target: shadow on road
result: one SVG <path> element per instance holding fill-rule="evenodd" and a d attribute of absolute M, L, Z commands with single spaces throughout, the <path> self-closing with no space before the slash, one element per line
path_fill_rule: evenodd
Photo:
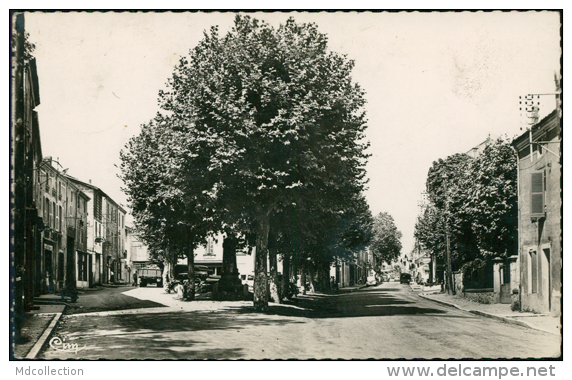
<path fill-rule="evenodd" d="M 252 338 L 252 325 L 257 327 L 255 331 L 259 331 L 265 327 L 304 325 L 314 319 L 339 318 L 435 315 L 448 316 L 446 310 L 427 307 L 423 307 L 424 303 L 419 303 L 400 296 L 392 290 L 380 289 L 364 290 L 355 292 L 335 294 L 317 294 L 301 296 L 283 305 L 271 304 L 269 314 L 255 312 L 253 306 L 240 303 L 223 310 L 211 311 L 200 310 L 190 311 L 161 311 L 111 315 L 112 316 L 65 316 L 55 332 L 66 342 L 77 343 L 81 350 L 76 353 L 63 353 L 50 347 L 40 356 L 46 359 L 97 359 L 102 358 L 125 359 L 144 359 L 150 357 L 157 359 L 232 359 L 245 357 L 248 347 L 240 345 Z M 220 336 L 222 331 L 232 348 L 215 347 L 216 342 L 205 337 Z"/>
<path fill-rule="evenodd" d="M 152 358 L 187 359 L 207 358 L 212 359 L 230 359 L 243 357 L 242 348 L 221 349 L 208 347 L 212 341 L 192 339 L 192 333 L 203 331 L 231 331 L 240 332 L 247 326 L 276 326 L 304 322 L 291 319 L 271 317 L 262 315 L 239 318 L 234 314 L 195 312 L 167 312 L 165 313 L 149 313 L 116 315 L 111 318 L 107 316 L 73 317 L 64 317 L 55 334 L 67 343 L 77 344 L 80 350 L 76 353 L 59 351 L 49 346 L 40 356 L 45 359 L 98 359 L 102 358 L 125 359 L 146 359 L 148 354 Z"/>
<path fill-rule="evenodd" d="M 310 318 L 344 318 L 405 315 L 447 314 L 443 309 L 420 307 L 416 303 L 385 293 L 395 291 L 400 289 L 363 289 L 358 292 L 341 294 L 317 294 L 301 296 L 290 301 L 286 301 L 284 305 L 274 304 L 270 306 L 270 315 Z M 238 313 L 254 313 L 252 307 L 242 307 L 232 309 Z"/>

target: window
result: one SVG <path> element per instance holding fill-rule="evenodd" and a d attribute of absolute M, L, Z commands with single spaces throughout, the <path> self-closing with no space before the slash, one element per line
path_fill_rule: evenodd
<path fill-rule="evenodd" d="M 57 227 L 59 231 L 62 231 L 62 205 L 58 206 L 58 212 L 57 223 Z"/>
<path fill-rule="evenodd" d="M 49 200 L 48 199 L 49 214 L 49 221 L 48 223 L 50 228 L 53 228 L 54 226 L 54 212 L 53 208 L 52 203 L 49 202 Z"/>
<path fill-rule="evenodd" d="M 59 223 L 58 222 L 57 211 L 55 202 L 52 202 L 52 206 L 51 211 L 53 212 L 52 219 L 53 217 L 52 225 L 54 229 L 56 229 Z"/>
<path fill-rule="evenodd" d="M 529 253 L 530 264 L 529 267 L 529 292 L 534 294 L 538 292 L 538 259 L 536 250 L 530 250 Z"/>
<path fill-rule="evenodd" d="M 535 172 L 531 174 L 531 217 L 540 217 L 545 216 L 545 198 L 544 200 L 545 193 L 544 172 Z"/>
<path fill-rule="evenodd" d="M 49 213 L 50 203 L 48 198 L 45 198 L 43 214 L 44 221 L 46 226 L 49 226 Z"/>

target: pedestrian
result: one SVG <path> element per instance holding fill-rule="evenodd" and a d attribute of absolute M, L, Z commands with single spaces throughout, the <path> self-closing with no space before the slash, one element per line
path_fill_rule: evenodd
<path fill-rule="evenodd" d="M 137 271 L 134 271 L 133 276 L 133 286 L 137 286 Z"/>
<path fill-rule="evenodd" d="M 53 294 L 54 292 L 54 286 L 53 281 L 51 275 L 49 271 L 46 271 L 46 282 L 48 293 Z"/>

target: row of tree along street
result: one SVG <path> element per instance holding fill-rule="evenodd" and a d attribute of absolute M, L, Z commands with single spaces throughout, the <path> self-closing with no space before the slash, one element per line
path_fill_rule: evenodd
<path fill-rule="evenodd" d="M 490 268 L 493 257 L 507 258 L 517 253 L 518 243 L 517 168 L 516 155 L 506 138 L 488 139 L 484 148 L 478 155 L 473 157 L 466 154 L 456 154 L 434 162 L 428 174 L 426 189 L 428 202 L 415 227 L 415 238 L 432 256 L 442 259 L 445 263 L 445 285 L 448 292 L 453 292 L 452 271 L 461 271 L 465 287 L 483 288 L 492 287 L 492 272 Z"/>
<path fill-rule="evenodd" d="M 292 19 L 276 28 L 247 16 L 237 16 L 232 30 L 222 37 L 214 26 L 177 66 L 164 91 L 159 92 L 160 111 L 121 152 L 122 175 L 137 229 L 154 254 L 168 263 L 176 262 L 178 256 L 186 256 L 190 280 L 189 299 L 194 298 L 194 281 L 193 250 L 211 236 L 223 233 L 223 257 L 231 257 L 240 245 L 255 246 L 254 308 L 260 311 L 267 310 L 270 297 L 279 303 L 296 267 L 317 275 L 316 289 L 329 288 L 329 269 L 332 262 L 351 258 L 356 250 L 363 249 L 371 240 L 373 218 L 363 195 L 368 143 L 363 140 L 366 126 L 364 91 L 350 78 L 354 62 L 327 49 L 327 36 L 319 32 L 314 24 L 298 24 Z M 283 259 L 282 285 L 277 275 L 277 256 Z M 235 272 L 223 270 L 221 284 Z"/>

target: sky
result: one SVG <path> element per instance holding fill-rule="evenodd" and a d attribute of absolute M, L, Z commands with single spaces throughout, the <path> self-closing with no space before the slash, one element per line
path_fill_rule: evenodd
<path fill-rule="evenodd" d="M 457 12 L 303 13 L 259 13 L 251 15 L 277 26 L 291 16 L 298 22 L 314 22 L 329 38 L 329 49 L 344 54 L 355 61 L 353 78 L 365 91 L 371 157 L 367 166 L 369 182 L 366 195 L 373 214 L 389 212 L 402 234 L 403 252 L 408 253 L 413 249 L 413 232 L 428 171 L 434 161 L 459 152 L 466 152 L 486 139 L 488 135 L 513 137 L 522 134 L 525 120 L 519 109 L 519 95 L 555 93 L 554 72 L 560 70 L 560 15 L 554 12 Z M 233 25 L 234 13 L 97 13 L 32 12 L 25 15 L 26 29 L 36 47 L 34 54 L 37 60 L 41 103 L 38 108 L 43 156 L 53 156 L 73 176 L 83 181 L 90 180 L 120 204 L 127 206 L 126 196 L 121 192 L 122 182 L 119 178 L 119 150 L 158 112 L 157 95 L 173 72 L 175 66 L 202 37 L 204 31 L 217 24 L 222 35 Z M 549 114 L 555 107 L 554 95 L 541 95 L 540 117 Z"/>

